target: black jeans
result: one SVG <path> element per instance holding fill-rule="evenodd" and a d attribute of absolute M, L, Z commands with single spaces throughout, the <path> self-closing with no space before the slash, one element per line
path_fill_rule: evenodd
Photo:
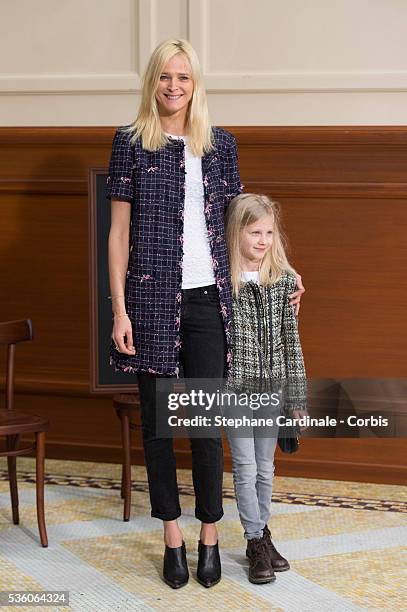
<path fill-rule="evenodd" d="M 215 285 L 205 287 L 183 290 L 181 313 L 181 346 L 180 359 L 185 378 L 222 378 L 224 373 L 226 344 L 217 291 Z M 163 439 L 156 436 L 156 374 L 138 374 L 143 439 L 151 505 L 151 516 L 167 521 L 177 519 L 181 514 L 176 473 L 176 464 L 172 438 Z M 196 500 L 195 515 L 198 520 L 207 523 L 214 523 L 223 516 L 222 499 L 223 465 L 223 451 L 221 438 L 214 439 L 210 438 L 200 439 L 190 437 L 190 445 L 192 453 L 192 474 Z"/>

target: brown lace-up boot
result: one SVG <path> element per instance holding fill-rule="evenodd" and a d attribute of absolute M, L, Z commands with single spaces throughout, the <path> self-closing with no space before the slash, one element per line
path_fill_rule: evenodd
<path fill-rule="evenodd" d="M 288 562 L 276 549 L 272 541 L 271 537 L 271 533 L 267 525 L 263 529 L 263 540 L 272 566 L 274 571 L 279 572 L 289 570 L 290 566 Z"/>
<path fill-rule="evenodd" d="M 252 539 L 248 540 L 246 555 L 249 560 L 249 581 L 255 584 L 260 584 L 272 582 L 276 579 L 263 537 L 258 539 Z"/>

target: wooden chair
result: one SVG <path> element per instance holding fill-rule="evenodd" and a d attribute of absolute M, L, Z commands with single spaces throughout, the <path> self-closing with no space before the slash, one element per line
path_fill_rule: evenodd
<path fill-rule="evenodd" d="M 16 456 L 28 454 L 35 450 L 36 453 L 36 497 L 37 517 L 41 543 L 43 547 L 48 547 L 48 542 L 45 523 L 44 502 L 44 471 L 45 449 L 45 433 L 48 429 L 49 423 L 46 419 L 35 415 L 30 415 L 14 410 L 14 374 L 15 346 L 17 342 L 32 340 L 32 326 L 31 321 L 27 319 L 0 323 L 0 345 L 7 345 L 7 364 L 5 398 L 5 409 L 0 409 L 0 436 L 6 436 L 6 450 L 0 452 L 0 456 L 7 456 L 9 482 L 11 498 L 13 524 L 19 524 L 18 494 L 16 468 Z M 35 433 L 35 442 L 30 446 L 19 448 L 20 436 L 28 433 Z"/>
<path fill-rule="evenodd" d="M 138 408 L 138 399 L 136 395 L 130 394 L 119 394 L 113 397 L 113 404 L 117 415 L 121 423 L 121 430 L 123 454 L 121 484 L 121 496 L 124 501 L 124 507 L 123 520 L 127 522 L 130 518 L 131 496 L 131 430 L 137 426 L 131 421 L 131 417 Z"/>

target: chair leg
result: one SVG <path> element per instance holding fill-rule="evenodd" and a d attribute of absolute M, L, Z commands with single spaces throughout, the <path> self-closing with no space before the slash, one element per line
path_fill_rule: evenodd
<path fill-rule="evenodd" d="M 16 456 L 10 456 L 12 457 L 7 457 L 9 481 L 13 523 L 16 525 L 19 524 L 19 506 L 18 491 L 16 469 Z M 17 435 L 13 435 L 11 436 L 7 436 L 6 440 L 7 450 L 16 450 L 18 446 L 19 436 Z"/>
<path fill-rule="evenodd" d="M 123 520 L 127 522 L 130 518 L 131 496 L 131 452 L 130 448 L 131 444 L 130 437 L 130 419 L 128 414 L 122 412 L 121 417 L 122 443 L 123 447 L 122 482 L 122 489 L 124 496 L 124 509 Z"/>
<path fill-rule="evenodd" d="M 122 461 L 121 479 L 121 498 L 124 499 L 125 495 L 125 473 L 124 464 Z"/>
<path fill-rule="evenodd" d="M 121 499 L 125 499 L 125 473 L 124 462 L 122 459 L 121 474 Z M 121 411 L 116 409 L 116 413 L 120 421 L 122 427 Z"/>
<path fill-rule="evenodd" d="M 36 493 L 37 515 L 38 525 L 42 547 L 48 547 L 48 541 L 45 523 L 44 498 L 44 474 L 45 452 L 45 432 L 36 432 Z"/>

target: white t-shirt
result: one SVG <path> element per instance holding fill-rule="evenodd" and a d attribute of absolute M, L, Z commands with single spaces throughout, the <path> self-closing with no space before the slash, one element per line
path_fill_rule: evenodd
<path fill-rule="evenodd" d="M 247 282 L 251 281 L 257 284 L 259 284 L 259 272 L 257 271 L 242 271 L 241 274 L 241 279 L 243 282 Z"/>
<path fill-rule="evenodd" d="M 201 157 L 194 156 L 188 147 L 188 137 L 175 136 L 168 134 L 172 138 L 179 138 L 185 141 L 185 188 L 183 250 L 182 281 L 182 290 L 215 284 L 215 277 L 212 265 L 212 260 L 204 211 L 204 195 Z"/>

